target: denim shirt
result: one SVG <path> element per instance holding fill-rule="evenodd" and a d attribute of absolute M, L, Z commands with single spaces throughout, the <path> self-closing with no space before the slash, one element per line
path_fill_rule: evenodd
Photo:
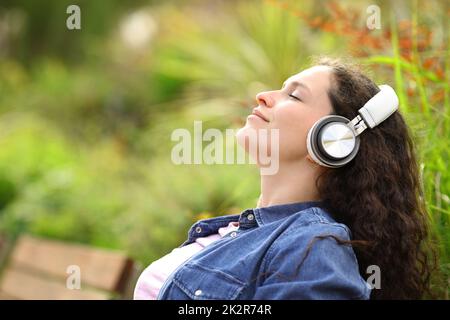
<path fill-rule="evenodd" d="M 204 237 L 217 232 L 219 228 L 227 226 L 231 221 L 239 221 L 239 229 L 228 234 L 204 248 L 178 267 L 168 278 L 159 292 L 158 299 L 195 300 L 199 299 L 244 300 L 261 299 L 370 299 L 370 287 L 360 275 L 355 254 L 351 246 L 338 244 L 332 237 L 317 239 L 316 236 L 331 235 L 346 240 L 351 240 L 351 233 L 347 226 L 337 222 L 321 206 L 321 202 L 308 201 L 245 210 L 240 214 L 223 216 L 201 220 L 192 225 L 188 233 L 188 238 L 180 247 L 193 242 L 199 237 Z"/>

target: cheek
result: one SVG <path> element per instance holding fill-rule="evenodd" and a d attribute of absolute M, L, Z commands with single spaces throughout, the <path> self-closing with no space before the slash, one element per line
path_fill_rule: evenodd
<path fill-rule="evenodd" d="M 280 154 L 282 158 L 292 159 L 301 157 L 307 154 L 306 141 L 308 132 L 318 117 L 314 114 L 312 114 L 306 110 L 297 109 L 299 110 L 282 110 L 285 111 L 275 115 L 276 117 L 273 125 L 280 129 Z"/>

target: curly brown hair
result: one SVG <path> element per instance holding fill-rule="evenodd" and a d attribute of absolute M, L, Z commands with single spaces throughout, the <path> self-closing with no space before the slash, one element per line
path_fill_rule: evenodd
<path fill-rule="evenodd" d="M 356 157 L 347 165 L 337 169 L 325 170 L 316 183 L 325 208 L 340 222 L 344 223 L 350 228 L 361 275 L 367 278 L 367 266 L 376 265 L 381 269 L 381 288 L 372 290 L 371 299 L 421 299 L 426 292 L 430 293 L 430 276 L 437 263 L 436 254 L 429 241 L 428 220 L 415 152 L 414 145 L 408 128 L 401 113 L 397 111 L 374 129 L 365 131 L 360 137 L 360 148 Z M 379 91 L 378 86 L 357 67 L 339 60 L 327 58 L 319 58 L 314 64 L 332 67 L 331 85 L 328 95 L 336 114 L 352 119 L 357 115 L 357 110 Z"/>

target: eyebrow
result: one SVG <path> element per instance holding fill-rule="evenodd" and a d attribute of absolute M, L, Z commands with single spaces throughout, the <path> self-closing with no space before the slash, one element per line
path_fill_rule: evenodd
<path fill-rule="evenodd" d="M 307 85 L 302 82 L 294 81 L 290 82 L 284 82 L 282 88 L 283 88 L 287 85 L 293 85 L 302 87 L 308 91 L 310 94 L 311 92 L 311 91 Z"/>

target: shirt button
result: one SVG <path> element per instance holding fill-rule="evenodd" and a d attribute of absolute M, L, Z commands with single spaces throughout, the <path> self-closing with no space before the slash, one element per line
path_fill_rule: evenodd
<path fill-rule="evenodd" d="M 196 233 L 201 233 L 202 232 L 202 228 L 199 226 L 198 225 L 195 229 Z"/>
<path fill-rule="evenodd" d="M 248 220 L 250 221 L 254 220 L 254 215 L 253 214 L 249 214 L 247 217 Z"/>
<path fill-rule="evenodd" d="M 198 289 L 199 290 L 196 290 L 194 294 L 196 295 L 194 296 L 200 296 L 202 294 L 202 290 Z"/>
<path fill-rule="evenodd" d="M 233 238 L 237 236 L 237 234 L 234 230 L 233 232 L 231 232 L 230 236 Z"/>

